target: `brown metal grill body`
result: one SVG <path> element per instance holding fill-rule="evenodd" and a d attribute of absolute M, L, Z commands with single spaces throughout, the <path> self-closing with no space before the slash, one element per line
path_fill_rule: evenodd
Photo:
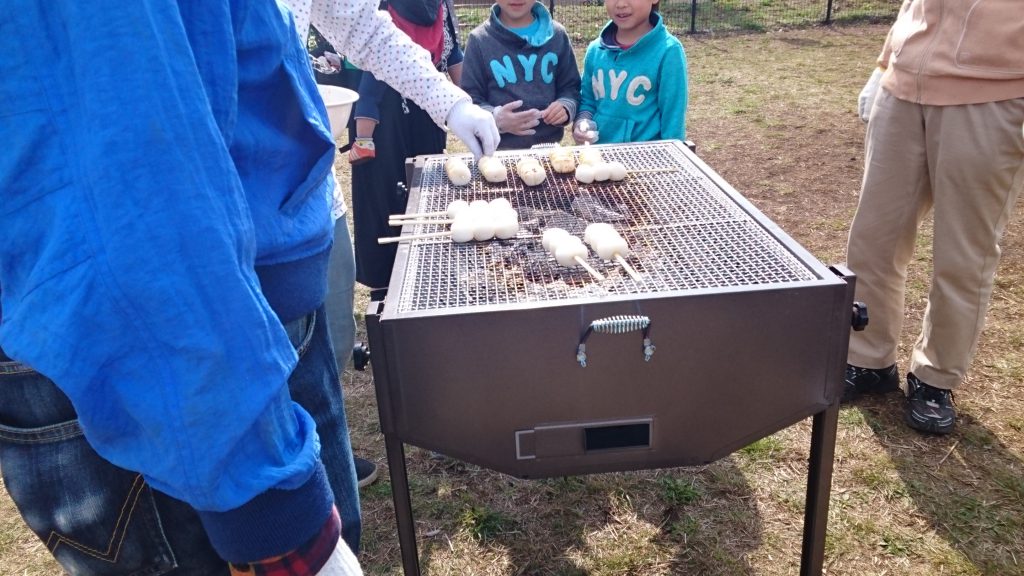
<path fill-rule="evenodd" d="M 380 322 L 379 341 L 371 340 L 377 386 L 387 386 L 387 404 L 380 406 L 383 426 L 406 442 L 523 478 L 707 463 L 822 410 L 838 397 L 841 368 L 845 363 L 852 293 L 846 281 L 806 253 L 677 141 L 618 146 L 599 146 L 607 160 L 620 160 L 630 169 L 671 168 L 675 171 L 636 173 L 623 182 L 579 186 L 571 176 L 550 175 L 545 185 L 525 190 L 511 169 L 507 185 L 487 185 L 476 176 L 472 187 L 452 188 L 444 176 L 442 156 L 417 157 L 411 164 L 409 212 L 442 211 L 451 200 L 506 197 L 519 207 L 525 226 L 518 239 L 456 245 L 445 239 L 414 241 L 401 246 Z M 609 279 L 598 283 L 582 269 L 559 267 L 540 245 L 537 232 L 557 223 L 580 235 L 590 216 L 612 218 L 635 252 L 629 261 L 646 279 L 637 284 L 616 264 L 589 258 Z M 593 334 L 586 340 L 587 367 L 576 362 L 577 345 L 592 321 L 619 315 L 648 317 L 656 350 L 649 362 L 643 358 L 641 333 Z M 544 152 L 532 149 L 501 156 L 511 168 L 523 153 L 545 158 Z M 419 225 L 407 233 L 435 231 L 430 225 Z"/>
<path fill-rule="evenodd" d="M 409 212 L 442 212 L 451 200 L 508 198 L 519 210 L 524 229 L 513 240 L 453 245 L 448 239 L 417 240 L 401 244 L 385 302 L 372 301 L 366 315 L 380 419 L 387 450 L 405 576 L 420 574 L 404 455 L 405 442 L 516 476 L 530 478 L 708 463 L 807 417 L 813 416 L 800 575 L 821 574 L 838 409 L 853 308 L 854 277 L 844 269 L 824 267 L 678 141 L 599 146 L 606 160 L 617 160 L 637 171 L 624 182 L 580 185 L 570 176 L 554 175 L 542 149 L 499 153 L 511 173 L 505 184 L 485 184 L 475 169 L 470 187 L 451 188 L 443 173 L 444 156 L 420 156 L 408 162 Z M 556 225 L 580 236 L 588 222 L 611 222 L 628 241 L 633 252 L 628 261 L 645 279 L 636 283 L 616 263 L 600 262 L 592 252 L 588 261 L 608 277 L 599 283 L 580 268 L 559 267 L 540 245 L 540 231 Z M 526 189 L 513 171 L 516 160 L 524 154 L 539 157 L 549 174 L 546 183 Z M 642 332 L 625 330 L 645 324 L 656 351 L 646 360 Z M 407 226 L 403 234 L 442 231 L 438 225 Z M 588 332 L 588 328 L 604 324 L 620 325 L 622 333 Z M 586 367 L 578 362 L 579 343 L 585 339 Z"/>

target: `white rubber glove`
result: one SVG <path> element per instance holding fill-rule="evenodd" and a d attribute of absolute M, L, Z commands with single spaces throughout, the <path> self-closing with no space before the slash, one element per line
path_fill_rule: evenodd
<path fill-rule="evenodd" d="M 316 574 L 316 576 L 362 576 L 363 574 L 358 561 L 343 539 L 339 538 L 335 548 L 325 565 Z"/>
<path fill-rule="evenodd" d="M 459 100 L 449 112 L 446 122 L 448 129 L 453 133 L 467 146 L 477 160 L 483 155 L 493 155 L 501 138 L 492 115 L 478 106 L 474 105 L 468 100 Z"/>
<path fill-rule="evenodd" d="M 860 117 L 865 124 L 869 121 L 871 110 L 877 94 L 883 72 L 881 68 L 876 68 L 872 73 L 859 95 L 858 102 L 858 112 Z"/>
<path fill-rule="evenodd" d="M 597 124 L 591 119 L 587 118 L 583 118 L 577 120 L 574 124 L 572 134 L 574 141 L 578 144 L 592 144 L 597 142 L 599 138 L 599 133 Z"/>
<path fill-rule="evenodd" d="M 533 130 L 540 122 L 543 112 L 534 109 L 520 110 L 523 104 L 523 100 L 517 100 L 507 104 L 495 107 L 493 113 L 496 125 L 501 133 L 510 133 L 516 135 L 533 135 L 537 131 Z"/>

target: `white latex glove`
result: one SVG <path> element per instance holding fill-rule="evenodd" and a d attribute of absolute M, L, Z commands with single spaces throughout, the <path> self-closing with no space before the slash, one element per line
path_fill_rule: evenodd
<path fill-rule="evenodd" d="M 363 576 L 363 573 L 356 558 L 343 539 L 339 538 L 335 548 L 325 565 L 316 574 L 316 576 Z"/>
<path fill-rule="evenodd" d="M 869 121 L 871 110 L 877 94 L 883 72 L 881 68 L 875 68 L 859 95 L 858 102 L 858 112 L 860 117 L 865 124 Z"/>
<path fill-rule="evenodd" d="M 516 135 L 533 135 L 537 131 L 533 130 L 540 122 L 543 112 L 535 109 L 520 110 L 523 104 L 523 100 L 517 100 L 507 104 L 495 107 L 493 113 L 496 125 L 501 133 L 510 133 Z"/>
<path fill-rule="evenodd" d="M 478 106 L 474 105 L 468 100 L 459 100 L 449 112 L 446 122 L 448 129 L 453 133 L 467 146 L 477 160 L 483 155 L 492 155 L 496 149 L 500 139 L 499 132 L 492 115 Z"/>
<path fill-rule="evenodd" d="M 599 133 L 597 125 L 592 119 L 584 118 L 576 121 L 573 126 L 572 136 L 576 143 L 581 145 L 586 143 L 591 144 L 596 143 L 599 138 Z"/>

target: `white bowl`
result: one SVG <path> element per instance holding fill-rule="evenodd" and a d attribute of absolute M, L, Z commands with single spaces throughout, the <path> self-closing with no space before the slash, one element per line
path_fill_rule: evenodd
<path fill-rule="evenodd" d="M 319 92 L 327 109 L 332 136 L 336 140 L 342 137 L 347 127 L 353 104 L 359 97 L 357 92 L 343 87 L 327 85 L 318 85 Z"/>

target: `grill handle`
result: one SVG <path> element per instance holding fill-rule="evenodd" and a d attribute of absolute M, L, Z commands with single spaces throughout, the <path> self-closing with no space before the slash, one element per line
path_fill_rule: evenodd
<path fill-rule="evenodd" d="M 868 324 L 869 320 L 867 306 L 861 302 L 855 301 L 852 305 L 852 312 L 851 323 L 853 331 L 863 331 Z"/>
<path fill-rule="evenodd" d="M 582 367 L 586 367 L 587 355 L 585 349 L 587 340 L 593 332 L 612 334 L 621 334 L 634 331 L 642 331 L 642 351 L 644 360 L 649 362 L 655 349 L 650 337 L 651 322 L 649 317 L 638 315 L 617 315 L 592 321 L 582 336 L 577 348 L 576 360 Z"/>

